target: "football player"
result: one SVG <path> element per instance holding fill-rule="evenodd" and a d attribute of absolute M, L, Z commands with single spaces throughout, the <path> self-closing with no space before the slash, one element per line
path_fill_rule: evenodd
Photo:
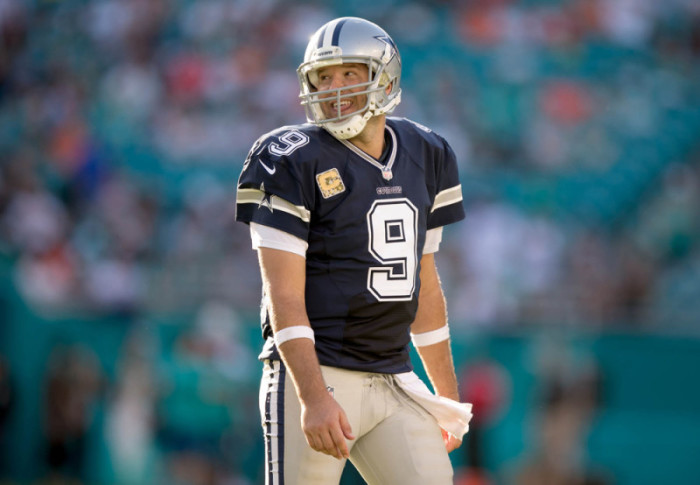
<path fill-rule="evenodd" d="M 259 358 L 264 362 L 259 403 L 265 440 L 267 484 L 337 484 L 348 458 L 369 484 L 451 484 L 453 474 L 448 453 L 459 446 L 468 427 L 471 405 L 460 403 L 451 352 L 445 302 L 433 256 L 439 247 L 443 227 L 465 217 L 455 155 L 443 137 L 410 120 L 388 116 L 400 102 L 401 60 L 396 45 L 382 28 L 364 19 L 345 17 L 326 23 L 311 37 L 298 73 L 308 123 L 278 128 L 255 141 L 239 177 L 236 219 L 250 225 L 253 249 L 257 250 L 263 285 L 261 315 L 264 346 Z M 408 351 L 412 339 L 437 395 L 433 395 L 413 371 Z"/>

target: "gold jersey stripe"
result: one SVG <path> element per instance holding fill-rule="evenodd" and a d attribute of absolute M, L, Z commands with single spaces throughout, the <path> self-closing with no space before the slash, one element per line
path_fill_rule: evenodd
<path fill-rule="evenodd" d="M 262 205 L 267 207 L 271 206 L 271 210 L 279 210 L 297 217 L 306 223 L 310 222 L 310 211 L 302 206 L 297 206 L 283 199 L 273 195 L 270 196 L 269 203 L 265 201 L 266 194 L 262 190 L 252 188 L 238 189 L 236 204 L 253 204 Z"/>
<path fill-rule="evenodd" d="M 433 206 L 431 209 L 431 213 L 438 209 L 461 201 L 462 199 L 462 193 L 461 184 L 444 190 L 438 193 L 435 198 Z"/>

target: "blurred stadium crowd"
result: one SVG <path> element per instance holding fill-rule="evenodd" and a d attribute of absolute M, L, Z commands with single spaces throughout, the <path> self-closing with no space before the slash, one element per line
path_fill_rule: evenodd
<path fill-rule="evenodd" d="M 274 127 L 303 121 L 295 72 L 310 33 L 330 18 L 353 14 L 377 22 L 393 36 L 402 54 L 404 99 L 396 113 L 430 126 L 449 140 L 458 154 L 468 218 L 446 234 L 439 259 L 455 334 L 552 327 L 692 332 L 700 317 L 700 5 L 692 0 L 529 0 L 298 2 L 279 0 L 0 0 L 0 250 L 2 278 L 16 293 L 3 299 L 4 309 L 20 300 L 41 321 L 88 319 L 98 335 L 115 336 L 111 368 L 97 346 L 46 346 L 45 372 L 34 381 L 44 418 L 34 460 L 39 471 L 27 472 L 5 450 L 0 476 L 66 477 L 78 483 L 148 483 L 156 475 L 164 483 L 257 483 L 259 476 L 256 398 L 259 279 L 246 228 L 233 223 L 236 178 L 253 140 Z M 6 358 L 0 374 L 0 435 L 14 429 L 8 411 L 23 393 L 9 391 L 14 359 Z M 100 422 L 105 450 L 85 449 Z M 1 337 L 15 334 L 12 319 L 4 319 Z M 105 415 L 93 412 L 99 402 Z"/>

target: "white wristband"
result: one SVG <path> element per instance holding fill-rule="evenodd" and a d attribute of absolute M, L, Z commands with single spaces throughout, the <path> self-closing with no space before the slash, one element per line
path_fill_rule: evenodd
<path fill-rule="evenodd" d="M 314 333 L 311 327 L 303 325 L 297 325 L 284 328 L 274 333 L 274 338 L 275 344 L 279 350 L 281 344 L 289 340 L 301 338 L 307 338 L 311 340 L 315 343 Z"/>
<path fill-rule="evenodd" d="M 411 337 L 414 347 L 421 347 L 431 345 L 449 339 L 450 337 L 449 325 L 446 324 L 442 327 L 435 330 L 422 333 L 416 334 L 411 333 Z"/>

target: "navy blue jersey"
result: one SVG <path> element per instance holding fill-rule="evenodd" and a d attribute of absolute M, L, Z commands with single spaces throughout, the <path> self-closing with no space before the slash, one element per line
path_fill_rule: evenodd
<path fill-rule="evenodd" d="M 420 262 L 427 230 L 456 222 L 465 216 L 454 153 L 445 140 L 425 127 L 401 118 L 386 118 L 387 149 L 380 160 L 375 160 L 350 143 L 335 138 L 322 128 L 309 124 L 282 127 L 261 137 L 254 145 L 245 162 L 238 184 L 236 219 L 245 223 L 254 222 L 282 230 L 309 242 L 306 257 L 306 309 L 315 335 L 318 358 L 323 365 L 382 373 L 397 373 L 411 370 L 408 346 L 410 339 L 409 330 L 418 306 Z M 267 340 L 260 357 L 278 359 L 267 312 L 263 302 L 262 334 Z"/>

